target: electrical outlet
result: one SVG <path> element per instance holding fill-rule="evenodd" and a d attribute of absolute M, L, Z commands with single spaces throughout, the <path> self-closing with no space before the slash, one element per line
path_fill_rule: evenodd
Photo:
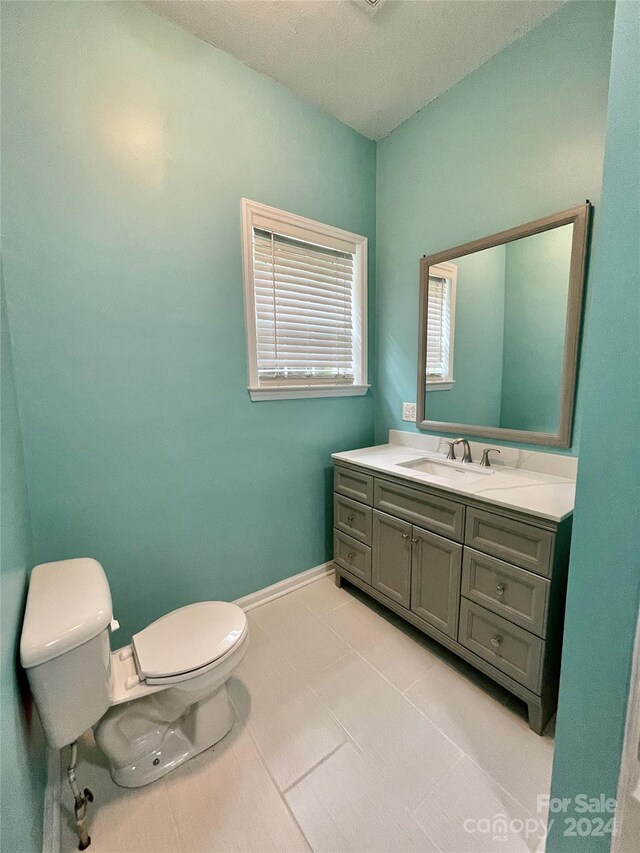
<path fill-rule="evenodd" d="M 402 420 L 410 422 L 416 422 L 416 403 L 409 403 L 403 403 Z"/>

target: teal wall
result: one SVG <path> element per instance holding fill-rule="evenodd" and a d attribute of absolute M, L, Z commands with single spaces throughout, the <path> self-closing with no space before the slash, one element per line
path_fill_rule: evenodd
<path fill-rule="evenodd" d="M 636 622 L 640 595 L 640 551 L 638 544 L 640 501 L 640 453 L 637 439 L 640 420 L 640 241 L 640 52 L 640 3 L 622 2 L 617 5 L 612 61 L 602 208 L 594 262 L 591 320 L 583 369 L 583 425 L 573 535 L 552 788 L 554 797 L 574 797 L 578 793 L 615 797 L 616 791 Z M 566 838 L 564 822 L 556 816 L 547 848 L 548 853 L 603 853 L 609 849 L 609 837 Z"/>
<path fill-rule="evenodd" d="M 589 198 L 598 209 L 601 181 L 613 4 L 605 2 L 575 2 L 568 4 L 424 108 L 377 146 L 377 306 L 376 441 L 385 441 L 389 428 L 412 429 L 401 420 L 402 402 L 416 400 L 415 380 L 417 357 L 418 274 L 420 257 L 568 208 Z M 573 452 L 577 453 L 584 396 L 579 382 Z"/>
<path fill-rule="evenodd" d="M 500 424 L 505 295 L 505 246 L 498 246 L 456 259 L 457 273 L 454 349 L 454 384 L 451 390 L 428 391 L 427 399 L 428 419 L 490 425 Z"/>
<path fill-rule="evenodd" d="M 547 432 L 557 432 L 566 324 L 566 313 L 573 226 L 565 226 L 507 244 L 505 255 L 505 277 L 508 284 L 505 290 L 504 333 L 500 427 Z"/>
<path fill-rule="evenodd" d="M 469 76 L 380 143 L 376 146 L 270 81 L 135 3 L 11 3 L 3 7 L 2 173 L 3 253 L 13 365 L 3 324 L 2 755 L 3 802 L 17 803 L 2 827 L 2 849 L 34 851 L 39 844 L 44 755 L 16 680 L 15 657 L 28 567 L 37 561 L 91 554 L 105 563 L 122 629 L 118 642 L 162 613 L 201 597 L 235 598 L 329 558 L 330 452 L 372 443 L 385 440 L 388 428 L 401 428 L 401 402 L 415 399 L 418 257 L 573 205 L 588 197 L 599 207 L 613 4 L 573 2 Z M 638 6 L 623 2 L 619 13 L 614 71 L 605 205 L 593 298 L 589 291 L 585 341 L 587 382 L 579 384 L 576 437 L 584 429 L 553 793 L 615 789 L 638 581 L 635 528 L 627 516 L 634 469 L 627 454 L 604 453 L 625 433 L 635 435 L 638 419 L 628 401 L 636 373 L 632 280 L 637 225 L 619 205 L 639 164 L 632 160 L 633 94 L 624 70 L 634 54 L 630 18 Z M 373 397 L 252 403 L 247 399 L 239 208 L 242 195 L 369 236 L 372 284 L 376 219 L 378 232 L 377 363 L 375 410 Z M 602 357 L 611 353 L 611 328 L 622 348 L 613 377 L 601 378 Z M 26 473 L 24 477 L 12 369 L 16 377 Z M 623 286 L 611 293 L 604 271 L 616 268 Z M 561 850 L 563 841 L 552 834 L 550 850 Z M 30 541 L 27 484 L 34 543 Z"/>
<path fill-rule="evenodd" d="M 370 283 L 374 280 L 375 194 L 375 144 L 233 59 L 136 3 L 12 3 L 3 7 L 2 169 L 3 245 L 8 306 L 30 497 L 36 561 L 91 555 L 104 563 L 123 630 L 114 638 L 119 643 L 162 613 L 201 598 L 233 599 L 330 559 L 330 453 L 373 443 L 372 396 L 251 403 L 248 398 L 240 230 L 240 198 L 245 196 L 370 237 Z"/>
<path fill-rule="evenodd" d="M 25 680 L 18 666 L 18 641 L 25 598 L 28 572 L 33 564 L 32 542 L 20 427 L 14 382 L 8 326 L 6 322 L 5 298 L 0 269 L 1 357 L 1 495 L 0 600 L 2 630 L 0 653 L 0 718 L 2 819 L 0 823 L 0 849 L 17 853 L 34 853 L 42 848 L 42 813 L 45 778 L 45 754 L 41 730 L 25 687 Z"/>

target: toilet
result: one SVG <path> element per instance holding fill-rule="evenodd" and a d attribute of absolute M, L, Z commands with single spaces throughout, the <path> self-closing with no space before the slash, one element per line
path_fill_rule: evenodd
<path fill-rule="evenodd" d="M 249 641 L 247 618 L 242 610 L 234 604 L 218 601 L 197 602 L 170 612 L 133 636 L 131 644 L 110 652 L 109 631 L 114 628 L 110 590 L 103 568 L 95 559 L 81 558 L 36 565 L 31 574 L 20 646 L 20 653 L 49 746 L 59 748 L 73 743 L 92 726 L 97 744 L 107 757 L 114 782 L 125 787 L 138 787 L 151 783 L 224 737 L 233 725 L 234 713 L 228 697 L 226 682 L 244 657 Z"/>

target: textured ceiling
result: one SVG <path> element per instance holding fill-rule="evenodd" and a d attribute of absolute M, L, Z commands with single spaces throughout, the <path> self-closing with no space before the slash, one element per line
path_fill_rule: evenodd
<path fill-rule="evenodd" d="M 372 13 L 354 0 L 188 0 L 164 0 L 146 3 L 153 11 L 172 19 L 191 32 L 283 84 L 302 97 L 373 140 L 384 137 L 413 114 L 558 9 L 563 0 L 387 0 Z"/>

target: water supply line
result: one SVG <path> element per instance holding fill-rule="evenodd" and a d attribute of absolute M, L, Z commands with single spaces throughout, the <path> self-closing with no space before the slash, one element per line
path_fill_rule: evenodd
<path fill-rule="evenodd" d="M 87 807 L 88 803 L 93 802 L 94 796 L 89 788 L 85 788 L 83 792 L 79 788 L 76 777 L 77 755 L 77 740 L 71 744 L 71 752 L 70 761 L 67 772 L 68 781 L 75 801 L 74 806 L 76 829 L 79 840 L 79 850 L 84 850 L 88 848 L 91 842 L 91 838 L 88 834 L 86 825 Z"/>

